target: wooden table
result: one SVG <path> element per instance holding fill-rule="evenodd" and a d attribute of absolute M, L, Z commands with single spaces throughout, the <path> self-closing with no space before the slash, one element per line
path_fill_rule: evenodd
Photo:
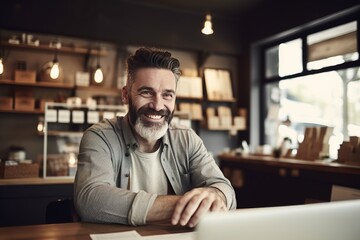
<path fill-rule="evenodd" d="M 103 233 L 111 233 L 135 230 L 142 236 L 166 234 L 189 232 L 193 230 L 187 227 L 166 225 L 161 224 L 155 225 L 148 225 L 136 227 L 123 225 L 111 224 L 97 224 L 76 222 L 74 223 L 53 224 L 41 225 L 33 225 L 13 227 L 6 227 L 0 228 L 0 239 L 5 240 L 16 240 L 20 239 L 24 240 L 28 239 L 29 240 L 50 239 L 55 240 L 59 239 L 63 240 L 76 239 L 90 239 L 90 234 Z"/>
<path fill-rule="evenodd" d="M 239 156 L 227 154 L 223 154 L 218 157 L 221 167 L 225 174 L 231 181 L 236 188 L 238 200 L 238 207 L 242 208 L 300 204 L 316 201 L 330 201 L 333 184 L 350 188 L 360 189 L 360 166 L 324 161 L 310 161 L 297 159 L 283 158 L 275 158 L 271 156 L 263 156 L 249 155 Z"/>

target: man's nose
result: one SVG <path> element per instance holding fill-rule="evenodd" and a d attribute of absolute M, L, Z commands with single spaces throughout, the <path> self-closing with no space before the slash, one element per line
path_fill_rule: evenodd
<path fill-rule="evenodd" d="M 163 109 L 164 109 L 164 101 L 161 95 L 155 95 L 152 99 L 152 100 L 149 105 L 152 108 L 157 111 L 159 111 Z"/>

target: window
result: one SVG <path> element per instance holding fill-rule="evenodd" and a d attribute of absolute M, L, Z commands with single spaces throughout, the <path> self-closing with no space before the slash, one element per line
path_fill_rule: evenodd
<path fill-rule="evenodd" d="M 274 37 L 269 40 L 255 44 L 252 49 L 254 72 L 263 74 L 255 74 L 252 78 L 252 100 L 258 103 L 257 109 L 261 109 L 260 114 L 251 113 L 251 144 L 260 145 L 268 144 L 275 148 L 279 147 L 284 138 L 290 138 L 294 149 L 303 141 L 306 126 L 307 127 L 313 126 L 317 127 L 326 126 L 333 130 L 329 140 L 329 149 L 323 157 L 337 159 L 337 153 L 340 143 L 349 140 L 349 136 L 360 136 L 360 67 L 358 43 L 359 35 L 357 28 L 358 24 L 359 8 L 354 8 L 330 18 L 310 24 L 285 36 Z M 261 129 L 257 133 L 256 129 Z"/>
<path fill-rule="evenodd" d="M 357 48 L 357 30 L 356 21 L 354 21 L 349 23 L 318 32 L 307 36 L 308 59 L 307 66 L 308 70 L 320 69 L 326 67 L 341 64 L 347 62 L 358 60 L 359 56 Z"/>
<path fill-rule="evenodd" d="M 302 67 L 302 39 L 296 39 L 291 41 L 280 44 L 267 50 L 266 51 L 266 78 L 270 78 L 279 76 L 282 77 L 294 74 L 299 73 L 303 70 Z"/>

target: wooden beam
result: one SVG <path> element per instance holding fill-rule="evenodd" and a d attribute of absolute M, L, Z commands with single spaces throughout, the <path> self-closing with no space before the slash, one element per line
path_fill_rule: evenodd
<path fill-rule="evenodd" d="M 308 62 L 324 59 L 330 57 L 352 53 L 357 51 L 357 40 L 356 31 L 355 31 L 340 36 L 319 42 L 308 46 Z"/>

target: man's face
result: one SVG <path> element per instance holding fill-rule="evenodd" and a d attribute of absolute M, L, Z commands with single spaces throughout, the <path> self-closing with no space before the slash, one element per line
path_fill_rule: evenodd
<path fill-rule="evenodd" d="M 137 134 L 141 137 L 149 141 L 153 141 L 162 137 L 166 132 L 169 124 L 172 118 L 175 107 L 175 100 L 176 80 L 174 75 L 170 70 L 153 68 L 144 68 L 138 70 L 134 75 L 135 80 L 131 88 L 124 92 L 129 104 L 129 110 L 130 120 Z"/>

